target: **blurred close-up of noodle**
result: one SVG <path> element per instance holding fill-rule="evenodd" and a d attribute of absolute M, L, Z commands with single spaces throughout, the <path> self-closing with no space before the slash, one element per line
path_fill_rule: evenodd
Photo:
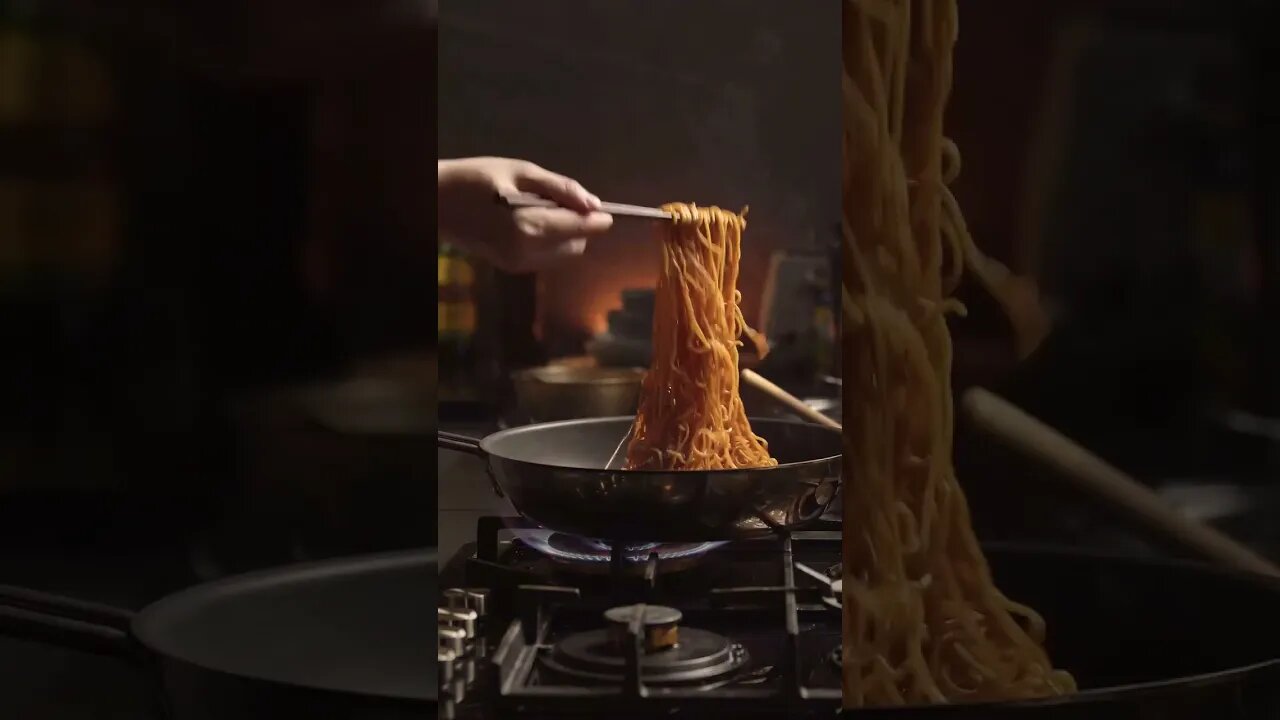
<path fill-rule="evenodd" d="M 943 116 L 951 85 L 953 48 L 959 31 L 955 0 L 845 0 L 843 7 L 844 197 L 843 314 L 844 442 L 845 482 L 843 500 L 843 695 L 845 708 L 1037 698 L 1074 692 L 1073 676 L 1055 666 L 1043 647 L 1048 629 L 1035 610 L 1006 597 L 996 586 L 971 526 L 968 504 L 953 468 L 952 343 L 946 317 L 964 315 L 964 307 L 951 296 L 966 270 L 1006 309 L 1023 354 L 1034 348 L 1048 330 L 1033 287 L 978 251 L 948 185 L 960 172 L 959 150 L 943 133 Z"/>

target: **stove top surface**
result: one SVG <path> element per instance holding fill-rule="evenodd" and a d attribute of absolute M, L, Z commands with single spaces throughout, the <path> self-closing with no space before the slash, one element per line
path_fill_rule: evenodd
<path fill-rule="evenodd" d="M 701 546 L 631 546 L 615 549 L 587 540 L 558 538 L 519 519 L 486 517 L 478 522 L 477 543 L 466 545 L 442 571 L 441 639 L 441 718 L 598 717 L 691 717 L 700 712 L 724 710 L 740 717 L 805 718 L 834 716 L 840 701 L 839 672 L 832 656 L 840 641 L 840 613 L 832 607 L 829 570 L 839 564 L 839 526 L 832 524 L 784 537 Z M 590 550 L 583 559 L 555 551 L 566 547 Z"/>

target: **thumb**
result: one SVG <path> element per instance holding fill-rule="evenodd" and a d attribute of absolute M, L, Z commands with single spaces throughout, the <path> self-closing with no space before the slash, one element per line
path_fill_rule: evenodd
<path fill-rule="evenodd" d="M 612 215 L 598 211 L 584 214 L 562 208 L 535 208 L 519 208 L 514 214 L 516 224 L 522 233 L 531 237 L 555 241 L 593 236 L 598 235 L 610 229 L 613 223 Z"/>
<path fill-rule="evenodd" d="M 539 166 L 531 164 L 522 169 L 514 178 L 514 183 L 517 189 L 524 192 L 530 192 L 554 201 L 564 207 L 583 213 L 597 211 L 600 207 L 600 199 L 588 192 L 580 183 L 572 179 L 547 170 Z"/>

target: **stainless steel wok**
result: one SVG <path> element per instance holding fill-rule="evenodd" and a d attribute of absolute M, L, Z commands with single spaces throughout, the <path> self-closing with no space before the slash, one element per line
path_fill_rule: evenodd
<path fill-rule="evenodd" d="M 508 429 L 479 439 L 438 431 L 438 447 L 470 453 L 484 459 L 497 494 L 507 497 L 519 513 L 548 529 L 603 540 L 651 542 L 678 542 L 739 539 L 796 529 L 822 516 L 835 495 L 841 478 L 840 432 L 822 426 L 781 420 L 751 419 L 752 430 L 768 441 L 771 454 L 780 462 L 776 467 L 712 471 L 633 471 L 604 469 L 619 440 L 625 436 L 633 419 L 629 416 L 544 423 Z"/>

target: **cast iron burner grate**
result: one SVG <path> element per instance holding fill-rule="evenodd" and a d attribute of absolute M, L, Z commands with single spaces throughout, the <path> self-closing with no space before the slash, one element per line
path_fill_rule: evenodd
<path fill-rule="evenodd" d="M 839 672 L 832 662 L 833 649 L 839 647 L 840 615 L 822 601 L 830 593 L 807 572 L 797 572 L 797 551 L 814 567 L 826 567 L 839 560 L 839 530 L 804 532 L 728 544 L 715 550 L 714 559 L 699 566 L 698 572 L 663 573 L 664 560 L 655 553 L 648 554 L 640 580 L 625 568 L 638 563 L 612 548 L 609 577 L 566 577 L 545 572 L 540 567 L 512 565 L 497 538 L 500 531 L 524 532 L 509 519 L 482 518 L 475 556 L 467 563 L 467 582 L 491 589 L 499 615 L 513 616 L 487 656 L 496 675 L 486 688 L 494 717 L 681 717 L 710 710 L 746 717 L 801 718 L 832 716 L 840 704 Z M 651 633 L 657 617 L 678 616 L 679 642 L 688 641 L 689 656 L 681 659 L 668 648 L 654 651 Z M 668 661 L 704 671 L 676 677 L 660 664 Z"/>

